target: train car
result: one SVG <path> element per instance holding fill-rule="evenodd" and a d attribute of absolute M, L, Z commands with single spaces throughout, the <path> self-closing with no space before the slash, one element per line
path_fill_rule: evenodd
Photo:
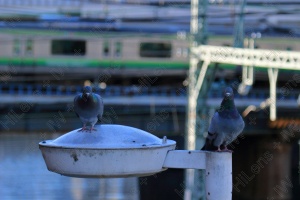
<path fill-rule="evenodd" d="M 89 69 L 90 68 L 100 68 L 115 67 L 129 69 L 135 68 L 139 69 L 146 68 L 151 69 L 155 68 L 178 69 L 187 69 L 188 47 L 188 43 L 184 40 L 174 39 L 174 36 L 166 35 L 128 34 L 88 32 L 47 31 L 19 30 L 2 30 L 0 36 L 0 43 L 2 47 L 0 50 L 0 63 L 3 65 L 13 64 L 14 65 L 30 67 L 30 66 L 41 67 L 69 67 Z"/>
<path fill-rule="evenodd" d="M 20 29 L 2 29 L 0 35 L 0 70 L 5 66 L 13 66 L 21 68 L 25 71 L 40 73 L 49 71 L 49 69 L 58 68 L 67 69 L 71 72 L 91 73 L 100 72 L 105 69 L 118 73 L 124 74 L 124 70 L 130 71 L 136 73 L 144 70 L 145 73 L 153 73 L 153 69 L 159 69 L 160 71 L 174 75 L 178 74 L 185 75 L 189 65 L 189 38 L 185 33 L 171 34 L 152 34 L 130 33 L 124 33 L 93 31 L 80 32 L 70 31 L 48 30 Z M 264 37 L 256 39 L 255 48 L 300 51 L 300 47 L 298 38 L 289 37 L 283 38 Z M 208 44 L 212 45 L 227 46 L 232 46 L 232 37 L 228 36 L 213 36 L 209 38 Z M 224 69 L 229 66 L 223 65 Z"/>

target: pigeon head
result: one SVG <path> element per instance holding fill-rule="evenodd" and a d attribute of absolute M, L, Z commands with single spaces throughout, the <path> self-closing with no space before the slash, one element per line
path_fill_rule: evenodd
<path fill-rule="evenodd" d="M 83 94 L 87 94 L 92 93 L 92 88 L 89 86 L 85 86 L 83 89 Z"/>
<path fill-rule="evenodd" d="M 234 95 L 233 91 L 231 87 L 226 87 L 223 93 L 224 97 L 219 110 L 219 113 L 224 113 L 222 114 L 227 115 L 229 114 L 225 112 L 232 112 L 236 113 L 237 112 L 234 102 Z"/>
<path fill-rule="evenodd" d="M 234 94 L 232 88 L 230 87 L 226 87 L 223 93 L 224 97 L 224 99 L 233 99 L 234 98 Z"/>
<path fill-rule="evenodd" d="M 92 92 L 92 88 L 89 86 L 85 86 L 83 89 L 83 98 L 86 99 L 87 99 Z"/>

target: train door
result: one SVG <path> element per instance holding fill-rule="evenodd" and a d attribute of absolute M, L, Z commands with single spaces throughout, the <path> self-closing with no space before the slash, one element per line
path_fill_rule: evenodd
<path fill-rule="evenodd" d="M 21 42 L 19 38 L 15 38 L 13 41 L 13 56 L 17 57 L 21 56 Z"/>
<path fill-rule="evenodd" d="M 102 56 L 105 58 L 109 59 L 111 55 L 111 42 L 109 40 L 105 40 L 103 41 L 102 52 Z"/>
<path fill-rule="evenodd" d="M 27 38 L 29 39 L 26 39 L 25 44 L 25 53 L 24 51 L 25 55 L 25 56 L 30 57 L 34 56 L 33 55 L 33 40 L 31 38 Z"/>
<path fill-rule="evenodd" d="M 30 38 L 24 39 L 26 40 L 22 40 L 19 38 L 15 38 L 13 41 L 13 55 L 18 57 L 22 56 L 21 57 L 25 56 L 26 57 L 31 56 L 29 57 L 33 56 L 33 40 Z"/>

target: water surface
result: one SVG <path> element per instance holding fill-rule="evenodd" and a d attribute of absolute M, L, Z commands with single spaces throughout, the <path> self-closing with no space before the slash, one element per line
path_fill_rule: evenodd
<path fill-rule="evenodd" d="M 60 199 L 71 200 L 139 200 L 138 182 L 137 178 L 132 178 L 94 179 L 75 178 L 67 177 L 48 171 L 45 164 L 40 151 L 38 148 L 38 143 L 45 139 L 52 139 L 44 135 L 38 134 L 0 134 L 0 200 L 18 200 L 22 199 L 39 200 L 56 200 Z"/>

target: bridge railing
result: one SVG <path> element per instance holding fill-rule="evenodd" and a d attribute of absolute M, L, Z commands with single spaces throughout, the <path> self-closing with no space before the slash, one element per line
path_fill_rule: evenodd
<path fill-rule="evenodd" d="M 116 85 L 114 86 L 108 86 L 104 89 L 97 87 L 95 88 L 95 92 L 103 96 L 135 96 L 133 97 L 142 96 L 151 96 L 174 97 L 183 97 L 187 96 L 187 92 L 186 88 L 182 87 L 153 86 L 149 87 L 145 86 L 120 86 Z M 5 95 L 29 95 L 40 94 L 48 96 L 73 96 L 77 94 L 82 92 L 82 86 L 74 85 L 67 86 L 59 85 L 51 85 L 45 86 L 37 84 L 38 85 L 30 84 L 0 84 L 0 94 Z M 265 99 L 269 98 L 269 91 L 266 87 L 266 89 L 252 89 L 247 96 L 243 96 L 237 93 L 235 95 L 235 99 Z M 277 99 L 293 100 L 297 100 L 299 95 L 300 91 L 295 89 L 296 90 L 291 90 L 287 93 L 280 90 L 277 91 Z M 208 94 L 208 98 L 222 98 L 222 94 L 219 88 L 215 88 L 210 90 Z"/>

